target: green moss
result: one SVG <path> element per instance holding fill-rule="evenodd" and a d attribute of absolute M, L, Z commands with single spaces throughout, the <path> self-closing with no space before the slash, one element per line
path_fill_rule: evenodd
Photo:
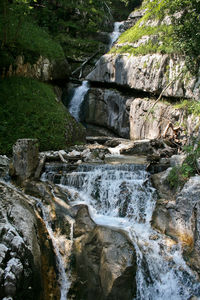
<path fill-rule="evenodd" d="M 40 150 L 60 149 L 66 147 L 67 144 L 71 144 L 75 135 L 73 131 L 74 130 L 81 134 L 80 128 L 76 129 L 74 125 L 75 121 L 74 121 L 61 103 L 56 102 L 54 93 L 52 87 L 36 80 L 25 78 L 14 77 L 0 81 L 0 153 L 6 154 L 10 154 L 12 150 L 12 146 L 16 141 L 17 139 L 24 138 L 39 138 Z M 67 126 L 72 128 L 70 138 L 70 133 L 67 133 L 68 140 L 66 140 L 66 130 Z"/>
<path fill-rule="evenodd" d="M 195 116 L 199 116 L 200 118 L 200 102 L 194 100 L 190 100 L 184 99 L 183 100 L 176 104 L 175 103 L 175 108 L 182 109 L 184 109 L 187 113 L 188 114 L 193 114 Z"/>
<path fill-rule="evenodd" d="M 173 37 L 172 33 L 173 29 L 172 26 L 163 25 L 155 26 L 156 27 L 141 25 L 141 22 L 145 20 L 143 18 L 138 21 L 136 25 L 131 28 L 123 33 L 120 37 L 118 41 L 117 47 L 113 47 L 110 52 L 113 53 L 129 53 L 133 55 L 144 55 L 154 53 L 163 53 L 161 54 L 170 53 L 174 53 L 173 44 Z M 132 43 L 135 43 L 144 36 L 152 36 L 152 40 L 150 37 L 149 41 L 143 44 L 136 48 L 132 46 Z"/>

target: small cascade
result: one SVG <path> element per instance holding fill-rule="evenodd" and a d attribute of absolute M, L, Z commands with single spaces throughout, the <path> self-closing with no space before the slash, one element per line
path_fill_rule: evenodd
<path fill-rule="evenodd" d="M 138 266 L 136 278 L 137 284 L 137 294 L 135 300 L 184 300 L 189 299 L 193 296 L 200 297 L 200 285 L 195 276 L 183 260 L 181 246 L 174 241 L 167 237 L 158 233 L 151 228 L 151 220 L 156 201 L 156 193 L 149 180 L 149 175 L 145 169 L 145 165 L 136 164 L 136 165 L 131 164 L 111 165 L 107 164 L 103 165 L 86 164 L 78 167 L 75 171 L 71 172 L 63 171 L 59 181 L 61 187 L 66 190 L 71 194 L 71 205 L 87 204 L 93 219 L 97 224 L 119 229 L 124 230 L 129 236 L 137 252 L 137 264 Z M 54 180 L 56 173 L 48 167 L 48 171 L 43 175 L 43 179 Z"/>
<path fill-rule="evenodd" d="M 48 208 L 43 205 L 38 199 L 34 198 L 37 202 L 37 207 L 41 210 L 42 214 L 42 217 L 45 223 L 47 230 L 52 241 L 52 242 L 56 256 L 56 260 L 59 273 L 59 280 L 61 296 L 60 295 L 60 300 L 67 300 L 67 294 L 70 287 L 71 283 L 69 278 L 70 276 L 69 272 L 66 272 L 65 267 L 65 263 L 64 263 L 62 255 L 60 254 L 59 245 L 59 241 L 55 236 L 51 227 L 50 212 L 49 214 Z M 71 217 L 69 220 L 71 230 L 70 235 L 70 239 L 72 244 L 73 229 L 73 225 L 74 221 Z"/>
<path fill-rule="evenodd" d="M 85 96 L 89 89 L 89 85 L 88 81 L 83 81 L 81 86 L 80 86 L 76 89 L 74 94 L 70 102 L 69 107 L 69 111 L 72 116 L 78 121 L 80 121 L 80 114 L 81 106 L 84 100 Z"/>
<path fill-rule="evenodd" d="M 114 25 L 114 29 L 112 33 L 110 35 L 110 43 L 109 48 L 113 47 L 112 46 L 119 37 L 120 35 L 124 30 L 123 31 L 123 26 L 124 22 L 123 21 L 121 22 L 115 22 Z"/>

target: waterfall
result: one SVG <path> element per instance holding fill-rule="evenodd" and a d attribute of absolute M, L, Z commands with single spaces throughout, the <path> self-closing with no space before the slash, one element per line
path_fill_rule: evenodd
<path fill-rule="evenodd" d="M 122 164 L 124 165 L 98 165 L 86 164 L 78 167 L 76 171 L 70 172 L 64 171 L 59 182 L 61 187 L 71 193 L 71 205 L 83 203 L 88 205 L 92 217 L 97 224 L 119 228 L 127 232 L 136 250 L 138 267 L 136 276 L 137 286 L 137 294 L 135 300 L 186 300 L 193 296 L 200 296 L 200 286 L 195 276 L 186 264 L 182 257 L 181 246 L 165 236 L 160 234 L 152 229 L 150 224 L 156 201 L 156 193 L 149 180 L 149 175 L 146 171 L 144 165 Z M 56 174 L 50 167 L 43 178 L 53 181 Z"/>
<path fill-rule="evenodd" d="M 119 37 L 120 35 L 123 31 L 122 28 L 124 23 L 123 21 L 121 22 L 115 22 L 114 25 L 114 29 L 112 33 L 110 35 L 110 43 L 109 48 L 111 48 L 114 43 Z"/>
<path fill-rule="evenodd" d="M 41 210 L 42 214 L 43 221 L 44 221 L 53 245 L 56 257 L 56 261 L 59 273 L 59 274 L 60 294 L 61 292 L 60 300 L 67 300 L 67 294 L 70 287 L 71 281 L 70 283 L 69 276 L 71 274 L 67 274 L 65 268 L 65 264 L 63 260 L 61 253 L 60 255 L 59 245 L 59 241 L 55 236 L 51 227 L 51 221 L 49 215 L 51 214 L 48 212 L 48 208 L 44 206 L 40 200 L 34 197 L 33 197 L 37 203 L 37 207 Z M 71 229 L 70 236 L 70 240 L 73 233 L 73 220 L 70 220 L 70 231 Z"/>
<path fill-rule="evenodd" d="M 71 100 L 69 106 L 69 111 L 72 116 L 78 121 L 80 121 L 80 116 L 81 104 L 83 103 L 85 96 L 89 89 L 89 85 L 88 81 L 83 81 L 81 86 L 78 87 L 75 91 L 74 95 Z"/>

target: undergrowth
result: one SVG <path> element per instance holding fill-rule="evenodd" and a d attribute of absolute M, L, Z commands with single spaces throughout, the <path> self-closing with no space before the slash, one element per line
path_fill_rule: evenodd
<path fill-rule="evenodd" d="M 191 176 L 193 176 L 198 173 L 199 174 L 198 168 L 197 161 L 200 157 L 200 142 L 195 139 L 194 139 L 191 145 L 185 146 L 183 150 L 185 151 L 186 155 L 186 157 L 184 161 L 181 166 L 177 166 L 172 168 L 167 178 L 168 184 L 169 182 L 170 187 L 176 190 L 179 188 L 177 187 L 183 187 L 183 186 Z"/>
<path fill-rule="evenodd" d="M 40 150 L 60 149 L 66 146 L 65 132 L 67 123 L 70 121 L 70 117 L 64 107 L 61 103 L 56 102 L 54 93 L 52 88 L 48 85 L 32 79 L 26 78 L 12 77 L 1 81 L 0 86 L 0 153 L 5 154 L 10 154 L 12 150 L 12 147 L 16 140 L 22 138 L 38 138 L 40 146 Z"/>

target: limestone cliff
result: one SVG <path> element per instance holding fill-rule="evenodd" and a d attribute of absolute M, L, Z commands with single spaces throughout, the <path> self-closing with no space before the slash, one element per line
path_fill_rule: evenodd
<path fill-rule="evenodd" d="M 191 116 L 188 124 L 188 112 L 183 109 L 181 110 L 175 109 L 174 102 L 179 102 L 183 99 L 188 99 L 188 101 L 200 101 L 200 79 L 198 71 L 195 75 L 186 68 L 186 62 L 185 57 L 174 53 L 167 53 L 166 39 L 169 39 L 172 24 L 171 19 L 167 16 L 161 20 L 151 16 L 146 16 L 145 10 L 138 10 L 130 15 L 129 20 L 135 20 L 132 27 L 123 34 L 119 39 L 110 52 L 101 57 L 94 69 L 87 77 L 91 84 L 104 86 L 107 90 L 103 92 L 96 91 L 92 89 L 89 94 L 88 101 L 91 105 L 87 114 L 87 121 L 91 123 L 109 128 L 123 137 L 134 139 L 150 138 L 158 138 L 162 136 L 165 128 L 170 121 L 174 127 L 180 126 L 182 131 L 190 135 L 191 133 L 190 127 L 198 129 L 198 117 L 191 126 L 191 120 L 196 118 Z M 122 129 L 124 126 L 122 119 L 123 115 L 129 118 L 128 125 L 126 130 Z M 111 125 L 109 114 L 115 119 L 115 126 Z M 160 95 L 162 96 L 156 106 L 154 104 L 156 100 Z M 114 88 L 121 92 L 110 90 L 110 97 L 108 89 Z M 113 101 L 113 92 L 117 95 Z M 166 37 L 162 38 L 165 33 Z M 118 127 L 117 123 L 121 123 Z M 137 98 L 141 99 L 136 101 Z"/>

